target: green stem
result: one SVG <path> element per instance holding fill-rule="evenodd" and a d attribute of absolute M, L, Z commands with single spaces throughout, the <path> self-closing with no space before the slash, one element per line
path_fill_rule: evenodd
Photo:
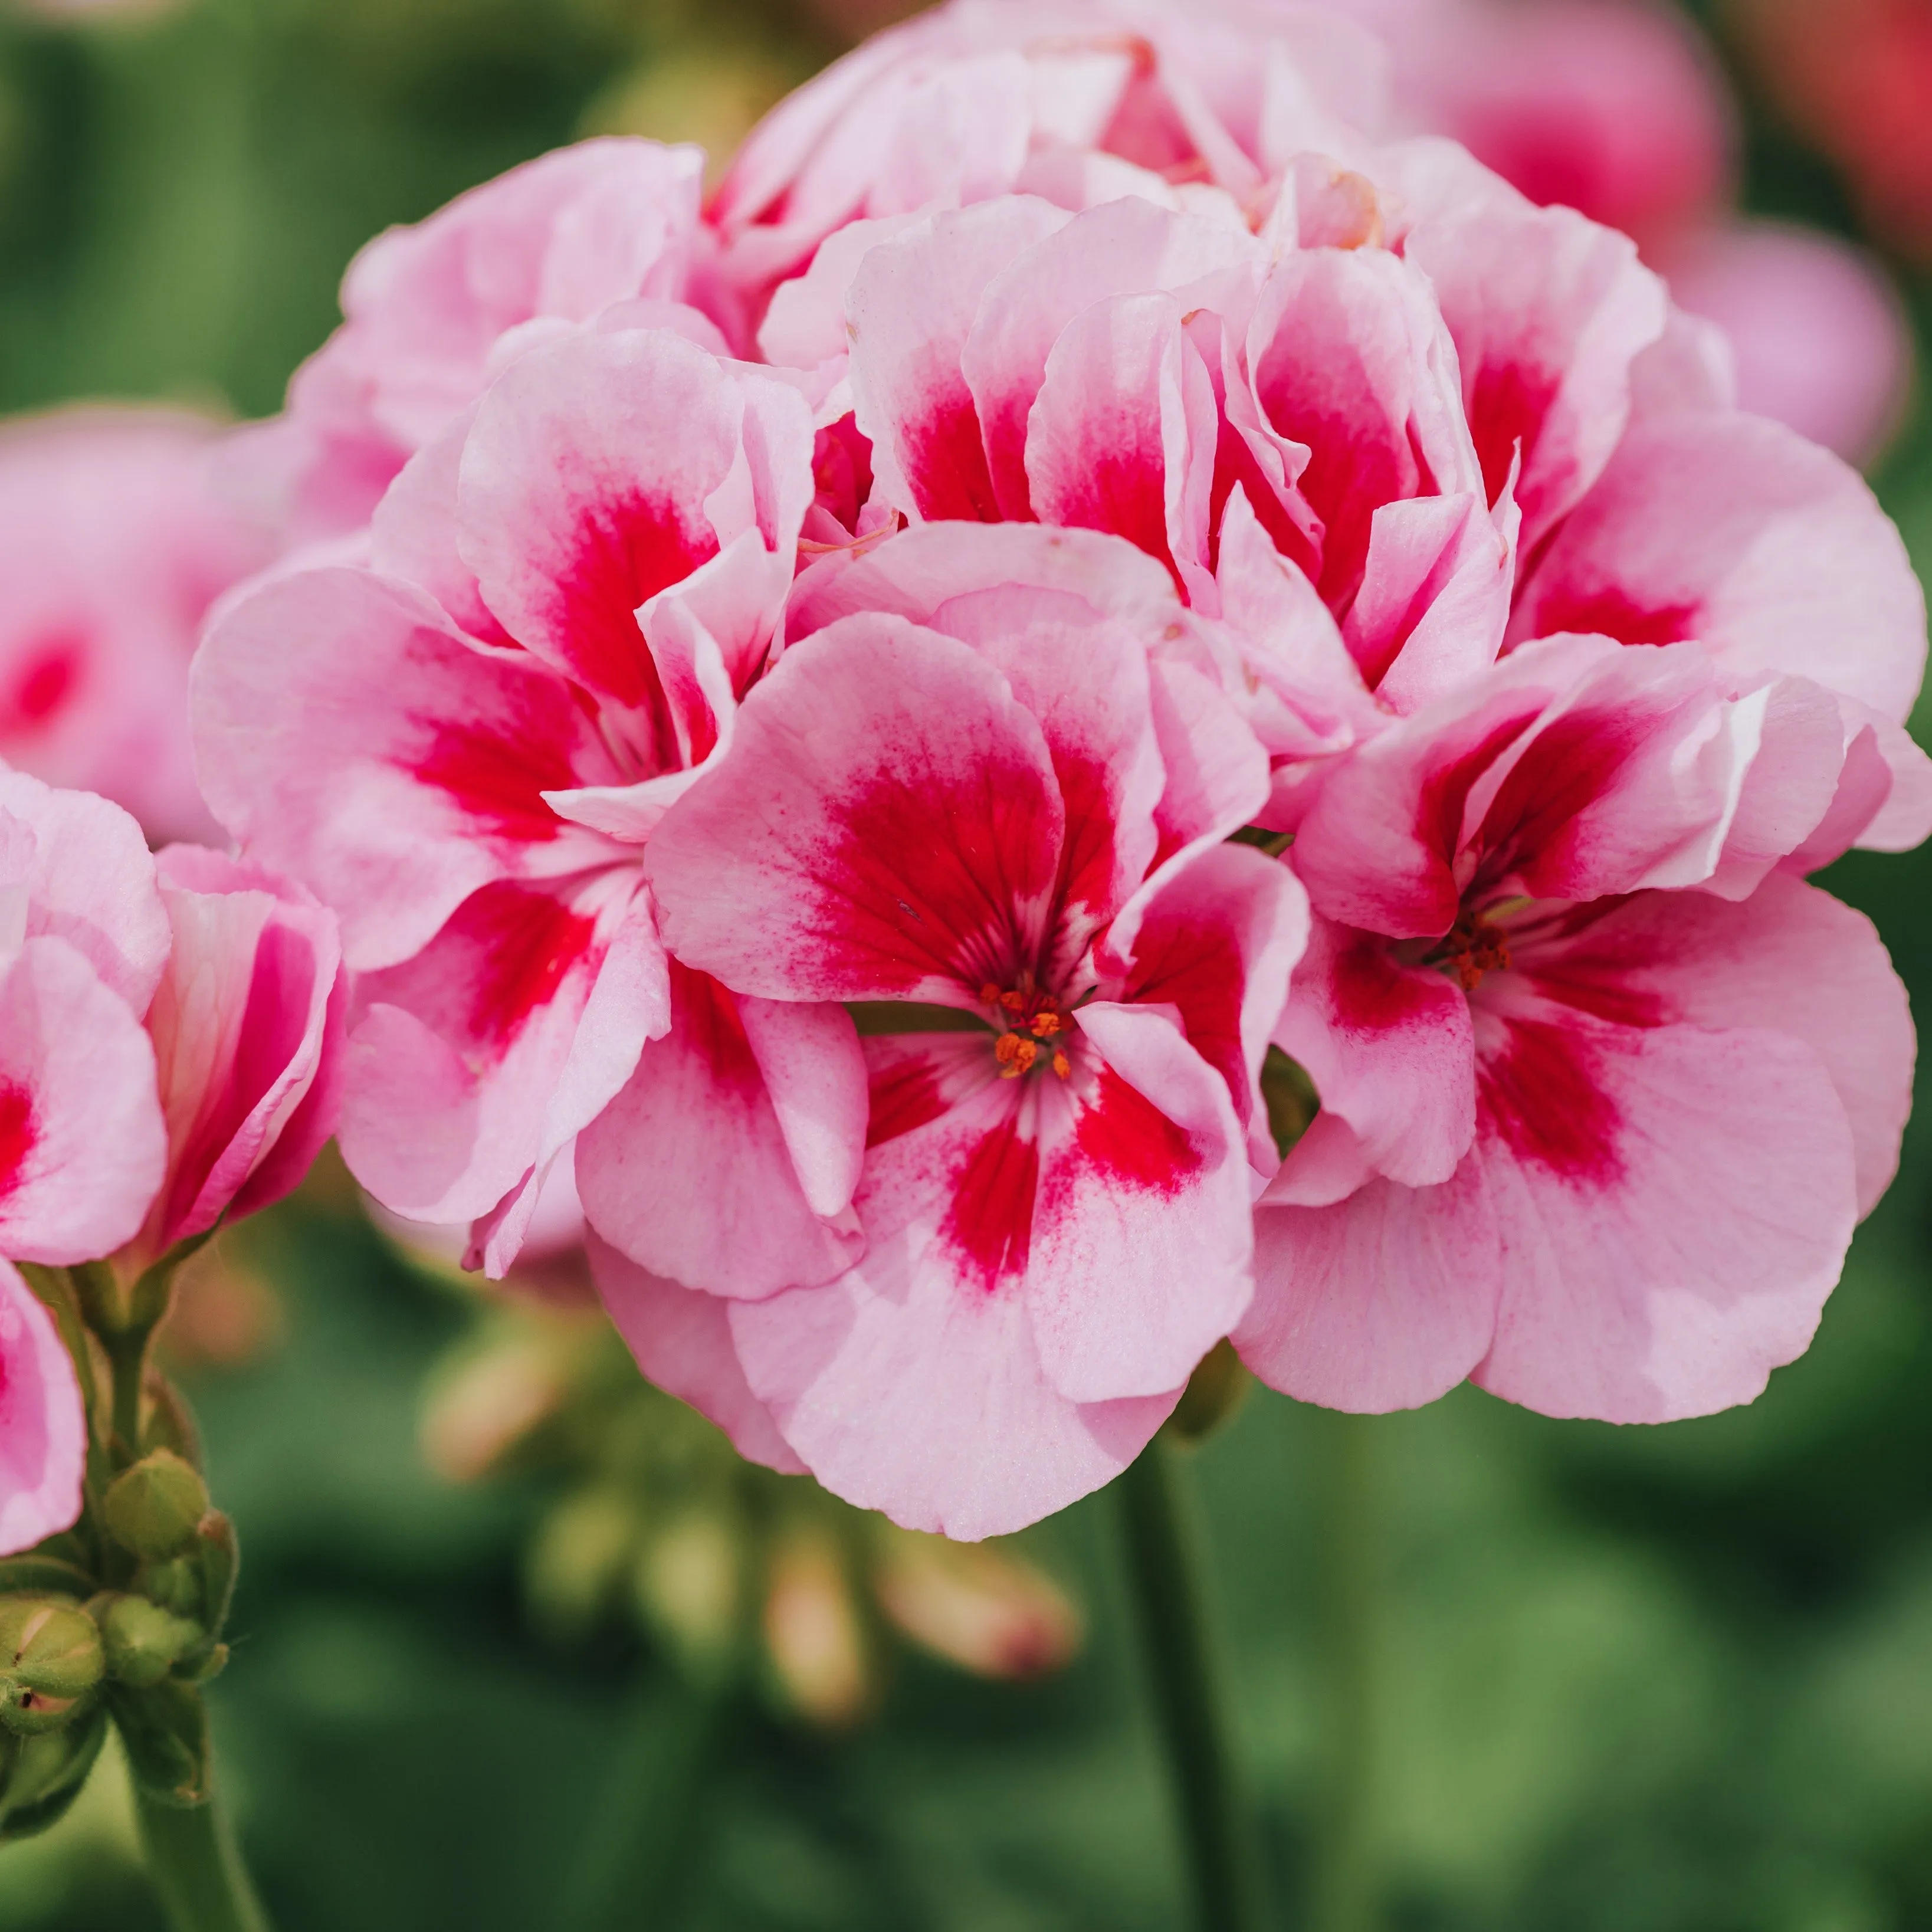
<path fill-rule="evenodd" d="M 702 1824 L 713 1769 L 722 1752 L 739 1695 L 734 1682 L 680 1677 L 641 1692 L 632 1706 L 608 1767 L 565 1890 L 559 1923 L 569 1932 L 617 1932 L 617 1928 L 669 1924 L 703 1844 Z"/>
<path fill-rule="evenodd" d="M 1256 1932 L 1264 1924 L 1259 1869 L 1249 1804 L 1229 1736 L 1220 1672 L 1202 1594 L 1205 1540 L 1177 1453 L 1164 1435 L 1157 1436 L 1115 1484 L 1131 1588 L 1137 1607 L 1157 1718 L 1180 1810 L 1199 1932 Z"/>
<path fill-rule="evenodd" d="M 1325 1535 L 1328 1551 L 1325 1616 L 1329 1659 L 1328 1810 L 1320 1877 L 1320 1932 L 1373 1932 L 1378 1915 L 1372 1833 L 1376 1628 L 1379 1552 L 1376 1528 L 1373 1418 L 1336 1412 L 1326 1418 L 1329 1431 Z"/>
<path fill-rule="evenodd" d="M 268 1924 L 242 1862 L 231 1826 L 218 1798 L 190 1810 L 166 1805 L 146 1795 L 136 1784 L 134 1800 L 148 1867 L 172 1932 L 268 1932 Z"/>

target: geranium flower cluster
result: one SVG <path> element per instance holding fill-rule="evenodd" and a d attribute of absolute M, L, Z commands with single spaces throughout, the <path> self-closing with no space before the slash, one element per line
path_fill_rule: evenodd
<path fill-rule="evenodd" d="M 335 1126 L 344 1000 L 334 916 L 300 886 L 247 861 L 184 844 L 152 855 L 134 818 L 108 801 L 0 768 L 0 1556 L 27 1548 L 73 1525 L 80 1512 L 90 1426 L 74 1364 L 50 1311 L 13 1263 L 52 1270 L 99 1262 L 125 1285 L 206 1236 L 224 1216 L 252 1214 L 293 1188 Z"/>
<path fill-rule="evenodd" d="M 1276 1388 L 1354 1410 L 1424 1402 L 1466 1378 L 1550 1414 L 1655 1421 L 1748 1400 L 1808 1342 L 1857 1222 L 1889 1179 L 1908 1103 L 1914 1040 L 1903 992 L 1869 924 L 1803 880 L 1851 845 L 1902 849 L 1932 829 L 1932 772 L 1904 729 L 1925 654 L 1924 606 L 1895 531 L 1839 460 L 1732 405 L 1723 356 L 1617 232 L 1525 199 L 1448 142 L 1373 139 L 1372 46 L 1346 22 L 1105 0 L 958 0 L 860 50 L 776 110 L 703 210 L 694 153 L 613 140 L 550 156 L 371 246 L 350 274 L 344 328 L 298 380 L 276 440 L 296 496 L 367 531 L 230 599 L 202 646 L 194 695 L 203 789 L 242 850 L 334 909 L 352 974 L 340 1144 L 359 1180 L 397 1214 L 472 1224 L 472 1260 L 508 1268 L 547 1178 L 572 1164 L 605 1299 L 647 1373 L 724 1426 L 744 1453 L 915 1526 L 970 1538 L 1019 1526 L 1106 1481 L 1136 1456 L 1222 1337 Z"/>

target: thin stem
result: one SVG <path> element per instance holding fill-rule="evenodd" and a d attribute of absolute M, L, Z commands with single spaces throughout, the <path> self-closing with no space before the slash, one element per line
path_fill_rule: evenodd
<path fill-rule="evenodd" d="M 722 1750 L 739 1696 L 735 1682 L 679 1676 L 668 1686 L 652 1687 L 636 1699 L 610 1759 L 566 1890 L 560 1923 L 570 1932 L 617 1932 L 617 1928 L 668 1924 L 703 1844 L 701 1825 L 712 1772 Z"/>
<path fill-rule="evenodd" d="M 1372 1832 L 1379 1546 L 1376 1532 L 1375 1418 L 1336 1412 L 1326 1418 L 1329 1433 L 1324 1533 L 1328 1551 L 1325 1618 L 1329 1660 L 1328 1811 L 1320 1878 L 1320 1932 L 1373 1932 L 1378 1916 Z"/>
<path fill-rule="evenodd" d="M 1181 1818 L 1199 1932 L 1256 1932 L 1264 1922 L 1259 1871 L 1249 1804 L 1229 1736 L 1220 1668 L 1202 1592 L 1205 1542 L 1177 1450 L 1159 1435 L 1115 1484 L 1131 1591 L 1136 1600 L 1155 1706 Z"/>
<path fill-rule="evenodd" d="M 268 1932 L 268 1924 L 244 1865 L 226 1813 L 217 1798 L 190 1810 L 162 1804 L 136 1786 L 135 1804 L 148 1869 L 172 1932 Z"/>

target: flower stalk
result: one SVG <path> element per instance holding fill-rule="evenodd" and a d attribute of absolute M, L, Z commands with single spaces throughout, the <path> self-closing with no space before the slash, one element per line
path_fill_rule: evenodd
<path fill-rule="evenodd" d="M 1238 1763 L 1228 1718 L 1222 1671 L 1202 1591 L 1205 1543 L 1179 1452 L 1162 1431 L 1114 1485 L 1130 1591 L 1135 1603 L 1157 1721 L 1179 1810 L 1196 1924 L 1201 1932 L 1258 1932 L 1265 1922 L 1251 1804 Z"/>
<path fill-rule="evenodd" d="M 170 1309 L 176 1270 L 206 1237 L 186 1240 L 125 1285 L 109 1262 L 29 1269 L 32 1285 L 53 1313 L 83 1392 L 88 1442 L 82 1518 L 73 1530 L 0 1567 L 0 1648 L 7 1653 L 4 1708 L 0 1710 L 0 1838 L 47 1825 L 78 1795 L 110 1720 L 122 1737 L 150 1874 L 172 1932 L 267 1932 L 268 1925 L 217 1794 L 202 1685 L 224 1667 L 228 1652 L 220 1638 L 233 1588 L 237 1560 L 232 1525 L 210 1504 L 184 1408 L 149 1365 L 152 1340 Z M 104 1388 L 94 1370 L 96 1346 L 110 1372 Z"/>

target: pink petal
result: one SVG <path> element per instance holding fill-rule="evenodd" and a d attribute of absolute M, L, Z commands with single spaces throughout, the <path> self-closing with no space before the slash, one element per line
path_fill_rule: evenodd
<path fill-rule="evenodd" d="M 1201 1357 L 1238 1322 L 1252 1296 L 1250 1166 L 1226 1082 L 1185 1041 L 1170 1018 L 1148 1006 L 1094 1000 L 1078 1010 L 1080 1031 L 1102 1058 L 1092 1092 L 1078 1099 L 1072 1135 L 1043 1144 L 1024 1286 L 1042 1371 L 1057 1391 L 1078 1402 L 1098 1402 L 1126 1396 L 1155 1396 L 1183 1383 Z"/>
<path fill-rule="evenodd" d="M 1043 379 L 1028 418 L 1024 470 L 1034 512 L 1046 523 L 1105 530 L 1126 537 L 1166 565 L 1190 597 L 1208 584 L 1208 510 L 1219 428 L 1213 386 L 1204 363 L 1182 329 L 1182 308 L 1169 295 L 1118 296 L 1084 309 L 1064 328 L 1048 357 Z"/>
<path fill-rule="evenodd" d="M 795 640 L 842 617 L 868 611 L 892 614 L 957 635 L 982 634 L 988 626 L 966 627 L 971 605 L 1022 589 L 1047 593 L 1033 602 L 1034 613 L 1078 621 L 1097 616 L 1116 616 L 1153 634 L 1174 623 L 1181 614 L 1171 576 L 1153 559 L 1121 538 L 1089 530 L 1046 529 L 1030 525 L 948 523 L 913 526 L 853 559 L 834 560 L 801 575 L 788 614 L 788 632 Z M 1063 602 L 1075 608 L 1062 611 L 1053 607 Z"/>
<path fill-rule="evenodd" d="M 684 580 L 758 519 L 755 490 L 748 473 L 740 502 L 728 502 L 734 467 L 744 466 L 747 392 L 754 385 L 772 393 L 771 432 L 783 438 L 772 458 L 809 478 L 811 429 L 800 399 L 764 379 L 734 377 L 716 358 L 665 331 L 639 331 L 573 338 L 523 357 L 488 392 L 464 452 L 459 493 L 460 549 L 490 609 L 519 642 L 617 704 L 647 710 L 658 700 L 654 670 L 634 614 L 652 596 Z M 796 524 L 766 532 L 773 548 L 785 548 L 796 536 Z M 800 518 L 811 492 L 802 479 L 791 506 Z"/>
<path fill-rule="evenodd" d="M 432 944 L 408 962 L 360 979 L 350 1034 L 340 1143 L 352 1171 L 382 1204 L 411 1220 L 447 1222 L 488 1214 L 532 1167 L 548 1162 L 616 1095 L 631 1073 L 647 1036 L 668 1025 L 660 956 L 630 872 L 616 869 L 552 890 L 499 881 L 467 899 Z"/>
<path fill-rule="evenodd" d="M 990 472 L 1001 512 L 1010 519 L 1068 522 L 1033 504 L 1028 475 L 1028 417 L 1044 383 L 1055 346 L 1082 311 L 1110 297 L 1181 290 L 1257 254 L 1246 232 L 1160 208 L 1130 195 L 1094 208 L 1026 250 L 992 282 L 962 355 L 962 367 L 982 428 Z"/>
<path fill-rule="evenodd" d="M 154 1052 L 134 1015 L 99 979 L 82 956 L 61 938 L 29 938 L 0 977 L 0 1251 L 19 1259 L 62 1266 L 111 1254 L 136 1233 L 164 1177 L 168 1142 L 156 1094 Z"/>
<path fill-rule="evenodd" d="M 722 1295 L 753 1297 L 832 1279 L 854 1261 L 862 1245 L 856 1226 L 839 1201 L 824 1219 L 807 1197 L 749 1030 L 733 997 L 714 981 L 674 963 L 671 971 L 672 1022 L 668 1034 L 646 1046 L 627 1085 L 579 1138 L 578 1181 L 588 1217 L 607 1241 L 654 1275 Z M 844 1036 L 830 1035 L 831 1051 L 850 1057 L 859 1105 L 832 1096 L 851 1140 L 849 1165 L 854 1170 L 864 1138 L 862 1068 L 849 1020 L 834 1008 Z M 794 1077 L 786 1097 L 811 1106 L 811 1092 Z"/>
<path fill-rule="evenodd" d="M 11 1264 L 0 1262 L 0 1557 L 18 1553 L 73 1526 L 80 1512 L 87 1442 L 86 1420 L 74 1370 L 48 1312 Z"/>
<path fill-rule="evenodd" d="M 1500 1283 L 1496 1337 L 1474 1378 L 1492 1392 L 1550 1414 L 1658 1422 L 1707 1413 L 1754 1398 L 1774 1368 L 1803 1352 L 1841 1266 L 1856 1214 L 1851 1136 L 1827 1070 L 1814 1050 L 1786 1034 L 1744 1028 L 1716 1034 L 1695 1026 L 1612 1027 L 1574 1016 L 1548 1022 L 1512 1020 L 1505 1040 L 1481 1044 L 1483 1108 L 1469 1184 L 1438 1224 L 1439 1250 L 1453 1270 Z"/>
<path fill-rule="evenodd" d="M 1276 1042 L 1307 1071 L 1321 1099 L 1321 1116 L 1346 1122 L 1359 1150 L 1364 1178 L 1376 1172 L 1414 1187 L 1448 1181 L 1469 1148 L 1476 1122 L 1474 1034 L 1466 995 L 1442 972 L 1400 963 L 1385 941 L 1318 920 L 1274 1033 Z M 1328 1152 L 1312 1130 L 1290 1154 L 1267 1199 L 1306 1202 L 1314 1170 Z"/>
<path fill-rule="evenodd" d="M 777 1431 L 769 1409 L 752 1391 L 736 1357 L 725 1302 L 652 1275 L 604 1242 L 592 1229 L 586 1235 L 592 1270 L 606 1307 L 646 1376 L 661 1388 L 692 1406 L 724 1430 L 742 1456 L 784 1474 L 803 1474 L 806 1467 Z"/>
<path fill-rule="evenodd" d="M 1332 1207 L 1260 1207 L 1256 1214 L 1256 1300 L 1233 1339 L 1244 1363 L 1263 1381 L 1298 1400 L 1360 1413 L 1418 1407 L 1438 1398 L 1466 1378 L 1482 1359 L 1492 1336 L 1498 1290 L 1498 1235 L 1492 1206 L 1468 1166 L 1446 1185 L 1417 1190 L 1375 1178 Z"/>
<path fill-rule="evenodd" d="M 340 1056 L 343 998 L 339 989 L 340 946 L 333 916 L 285 881 L 264 886 L 256 871 L 193 848 L 172 848 L 162 856 L 160 876 L 175 940 L 168 970 L 148 1015 L 170 1142 L 169 1179 L 147 1228 L 144 1246 L 154 1255 L 213 1226 L 225 1211 L 264 1205 L 295 1185 L 331 1133 Z"/>
<path fill-rule="evenodd" d="M 1535 956 L 1532 977 L 1547 996 L 1583 1008 L 1712 1029 L 1765 1028 L 1802 1042 L 1821 1059 L 1850 1120 L 1857 1168 L 1858 1212 L 1868 1213 L 1893 1177 L 1910 1098 L 1916 1040 L 1904 991 L 1868 919 L 1832 897 L 1793 878 L 1772 876 L 1744 903 L 1729 905 L 1700 894 L 1640 895 L 1585 925 L 1561 948 Z"/>
<path fill-rule="evenodd" d="M 1468 416 L 1491 500 L 1499 496 L 1520 448 L 1521 470 L 1514 493 L 1522 513 L 1522 544 L 1528 556 L 1597 481 L 1616 448 L 1630 414 L 1630 364 L 1664 332 L 1666 299 L 1660 282 L 1639 263 L 1634 244 L 1564 207 L 1515 210 L 1494 203 L 1458 218 L 1421 224 L 1407 241 L 1406 254 L 1430 276 L 1457 350 Z"/>
<path fill-rule="evenodd" d="M 1519 603 L 1513 638 L 1565 630 L 1599 632 L 1636 644 L 1698 638 L 1739 684 L 1773 672 L 1802 675 L 1902 722 L 1917 694 L 1925 657 L 1924 603 L 1898 532 L 1861 480 L 1838 460 L 1770 422 L 1738 414 L 1695 413 L 1666 417 L 1633 428 L 1595 488 L 1558 533 Z"/>
<path fill-rule="evenodd" d="M 1004 980 L 1010 962 L 1037 956 L 1045 910 L 1058 872 L 1066 819 L 1042 730 L 993 668 L 968 646 L 892 619 L 851 618 L 795 645 L 745 702 L 728 755 L 676 804 L 652 839 L 644 860 L 670 951 L 741 993 L 799 1000 L 894 998 L 971 1004 L 988 976 Z"/>
<path fill-rule="evenodd" d="M 226 608 L 209 631 L 194 672 L 197 750 L 211 805 L 250 850 L 314 890 L 342 918 L 346 955 L 358 970 L 386 967 L 418 951 L 470 893 L 494 879 L 564 875 L 607 858 L 610 846 L 559 819 L 543 794 L 619 776 L 607 750 L 565 682 L 546 668 L 478 651 L 418 591 L 360 571 L 336 567 L 271 580 Z"/>
<path fill-rule="evenodd" d="M 1165 868 L 1116 920 L 1106 937 L 1101 963 L 1112 970 L 1119 962 L 1120 999 L 1175 1010 L 1188 1042 L 1222 1077 L 1247 1138 L 1251 1164 L 1261 1173 L 1272 1173 L 1277 1160 L 1258 1084 L 1262 1064 L 1287 996 L 1290 975 L 1309 938 L 1310 918 L 1305 893 L 1288 868 L 1240 846 L 1207 844 L 1178 864 Z"/>
<path fill-rule="evenodd" d="M 998 521 L 1000 517 L 973 398 L 960 362 L 984 292 L 1000 270 L 1034 242 L 1065 224 L 1064 214 L 1032 197 L 1012 197 L 935 217 L 873 250 L 862 262 L 848 298 L 853 392 L 858 428 L 872 441 L 876 494 L 914 519 Z"/>
<path fill-rule="evenodd" d="M 1010 1266 L 1022 1268 L 1039 1168 L 1015 1131 L 1016 1086 L 997 1079 L 982 1038 L 940 1036 L 936 1042 L 874 1041 L 873 1147 L 856 1205 L 869 1239 L 866 1256 L 837 1282 L 730 1306 L 731 1330 L 751 1386 L 768 1405 L 786 1438 L 824 1485 L 860 1507 L 880 1508 L 898 1522 L 968 1540 L 1020 1528 L 1105 1483 L 1133 1459 L 1172 1407 L 1178 1392 L 1092 1403 L 1074 1403 L 1054 1388 L 1042 1368 L 1034 1316 Z"/>
<path fill-rule="evenodd" d="M 31 831 L 31 844 L 17 877 L 26 892 L 25 936 L 61 938 L 82 955 L 105 985 L 138 1015 L 145 1010 L 162 975 L 169 946 L 166 915 L 155 890 L 154 862 L 139 826 L 123 809 L 90 794 L 53 789 L 26 774 L 0 769 L 0 809 Z"/>

